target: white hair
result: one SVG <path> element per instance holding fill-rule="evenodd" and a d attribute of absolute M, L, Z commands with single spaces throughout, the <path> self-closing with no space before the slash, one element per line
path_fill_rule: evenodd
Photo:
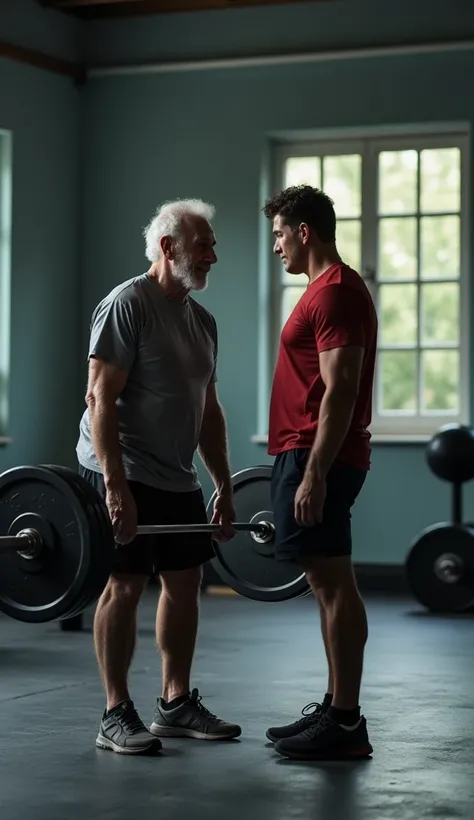
<path fill-rule="evenodd" d="M 210 221 L 214 218 L 215 210 L 214 206 L 199 199 L 179 199 L 166 202 L 157 209 L 153 218 L 143 231 L 146 242 L 146 257 L 152 263 L 158 261 L 161 254 L 160 240 L 164 236 L 179 237 L 182 218 L 189 216 L 198 216 Z"/>

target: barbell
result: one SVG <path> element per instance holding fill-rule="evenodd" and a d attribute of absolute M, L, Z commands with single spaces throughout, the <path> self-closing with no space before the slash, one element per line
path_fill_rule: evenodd
<path fill-rule="evenodd" d="M 0 475 L 0 611 L 19 621 L 38 623 L 75 618 L 99 598 L 108 580 L 113 563 L 115 546 L 110 518 L 104 500 L 91 484 L 71 469 L 53 464 L 13 468 Z M 264 602 L 279 602 L 305 596 L 311 592 L 304 573 L 296 564 L 274 561 L 274 528 L 270 494 L 271 465 L 262 465 L 245 469 L 231 476 L 237 521 L 233 524 L 236 534 L 229 542 L 214 541 L 214 557 L 210 563 L 223 581 L 235 591 L 245 597 Z M 457 511 L 451 524 L 438 524 L 425 530 L 412 546 L 406 560 L 405 569 L 411 593 L 423 606 L 433 611 L 464 612 L 474 607 L 474 526 L 460 523 L 460 484 L 453 486 L 453 507 Z M 209 523 L 202 524 L 170 525 L 140 525 L 137 533 L 145 535 L 163 535 L 181 532 L 216 532 L 220 525 Z M 208 519 L 212 516 L 215 493 L 207 504 Z"/>
<path fill-rule="evenodd" d="M 0 476 L 0 611 L 19 621 L 37 623 L 68 619 L 79 615 L 99 598 L 108 580 L 113 564 L 115 545 L 111 521 L 104 500 L 91 484 L 71 469 L 54 465 L 12 467 Z M 309 587 L 301 568 L 273 560 L 274 528 L 270 497 L 271 466 L 263 465 L 242 470 L 232 476 L 234 499 L 237 521 L 232 525 L 237 534 L 228 542 L 214 541 L 215 556 L 211 562 L 220 577 L 239 594 L 261 601 L 285 601 L 308 594 Z M 216 532 L 220 525 L 209 523 L 202 524 L 170 525 L 139 525 L 136 532 L 141 535 L 162 535 L 186 532 Z M 208 518 L 212 515 L 215 493 L 207 505 Z"/>

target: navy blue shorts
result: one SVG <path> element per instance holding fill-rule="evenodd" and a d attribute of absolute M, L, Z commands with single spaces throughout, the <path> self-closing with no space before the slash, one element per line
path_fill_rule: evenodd
<path fill-rule="evenodd" d="M 297 448 L 278 454 L 274 461 L 271 484 L 272 504 L 276 534 L 275 547 L 275 560 L 297 562 L 306 555 L 334 557 L 352 554 L 351 509 L 364 484 L 367 472 L 339 462 L 335 462 L 328 473 L 326 483 L 327 491 L 322 522 L 311 527 L 305 527 L 298 524 L 294 516 L 294 505 L 295 495 L 304 475 L 309 449 Z"/>
<path fill-rule="evenodd" d="M 113 570 L 114 574 L 122 573 L 136 575 L 157 576 L 163 571 L 178 571 L 202 565 L 215 556 L 211 533 L 175 533 L 159 535 L 139 535 L 131 542 L 125 545 L 116 544 L 115 559 Z M 130 480 L 128 484 L 136 504 L 138 524 L 173 524 L 208 523 L 206 508 L 201 489 L 180 493 L 162 490 Z M 102 474 L 88 469 L 79 464 L 78 471 L 81 476 L 88 480 L 105 501 L 106 491 Z"/>

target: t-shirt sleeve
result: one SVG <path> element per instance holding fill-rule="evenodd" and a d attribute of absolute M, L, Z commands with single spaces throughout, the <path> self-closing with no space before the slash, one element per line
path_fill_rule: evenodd
<path fill-rule="evenodd" d="M 97 307 L 92 316 L 89 349 L 89 358 L 94 357 L 100 358 L 121 369 L 128 370 L 132 367 L 135 357 L 140 334 L 140 312 L 132 300 L 122 294 L 110 300 L 105 300 Z"/>
<path fill-rule="evenodd" d="M 329 285 L 318 292 L 308 306 L 308 316 L 314 331 L 318 352 L 340 347 L 355 346 L 366 347 L 366 318 L 367 310 L 364 298 L 357 290 L 341 285 Z"/>

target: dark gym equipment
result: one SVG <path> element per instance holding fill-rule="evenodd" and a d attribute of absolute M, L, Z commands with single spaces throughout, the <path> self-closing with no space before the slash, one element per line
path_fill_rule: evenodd
<path fill-rule="evenodd" d="M 466 612 L 474 608 L 474 526 L 462 522 L 462 484 L 474 478 L 474 432 L 465 426 L 452 424 L 443 427 L 434 435 L 427 447 L 426 455 L 428 464 L 436 476 L 452 484 L 452 501 L 451 522 L 438 523 L 425 529 L 411 546 L 405 565 L 407 581 L 414 597 L 425 607 L 432 612 L 445 613 L 449 612 L 456 613 Z"/>
<path fill-rule="evenodd" d="M 464 425 L 449 424 L 444 426 L 433 436 L 426 449 L 426 456 L 429 467 L 435 476 L 454 484 L 461 484 L 474 478 L 474 431 Z"/>
<path fill-rule="evenodd" d="M 273 534 L 254 531 L 237 534 L 230 542 L 216 542 L 215 547 L 216 556 L 211 562 L 216 571 L 229 586 L 245 597 L 266 602 L 278 602 L 295 598 L 307 594 L 309 587 L 304 573 L 298 567 L 273 561 Z M 270 482 L 272 469 L 268 464 L 242 470 L 232 477 L 235 510 L 237 518 L 249 520 L 252 525 L 264 522 L 274 525 L 270 494 Z M 212 512 L 215 493 L 208 502 L 208 515 Z"/>
<path fill-rule="evenodd" d="M 0 476 L 0 610 L 16 620 L 27 622 L 47 622 L 71 618 L 71 627 L 83 611 L 98 599 L 109 577 L 115 547 L 111 522 L 103 499 L 88 482 L 72 470 L 54 465 L 12 468 Z M 245 469 L 232 477 L 236 511 L 249 520 L 232 524 L 237 533 L 230 542 L 216 543 L 215 569 L 227 583 L 242 595 L 262 601 L 282 601 L 301 596 L 309 590 L 304 575 L 285 564 L 281 565 L 273 560 L 274 531 L 270 500 L 270 466 Z M 138 526 L 139 534 L 162 534 L 174 532 L 215 532 L 220 526 L 208 524 Z M 212 511 L 214 495 L 207 506 Z"/>

